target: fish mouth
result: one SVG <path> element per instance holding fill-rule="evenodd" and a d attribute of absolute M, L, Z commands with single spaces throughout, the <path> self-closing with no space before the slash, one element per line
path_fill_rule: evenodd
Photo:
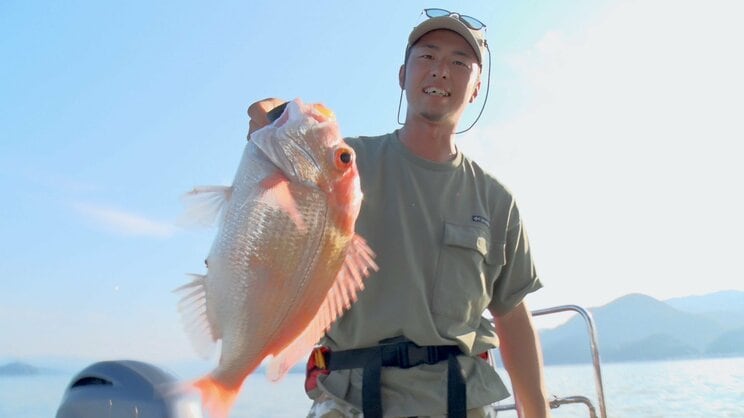
<path fill-rule="evenodd" d="M 444 97 L 448 97 L 452 94 L 444 89 L 436 87 L 428 87 L 423 89 L 423 92 L 428 95 L 433 96 Z"/>
<path fill-rule="evenodd" d="M 302 108 L 300 103 L 290 102 L 285 113 L 289 115 L 287 120 L 279 124 L 273 124 L 255 132 L 252 141 L 265 156 L 291 180 L 311 186 L 316 184 L 322 175 L 324 164 L 321 156 L 317 155 L 318 138 L 323 136 L 323 132 L 317 131 L 328 124 L 332 124 L 333 120 L 326 113 L 330 110 L 314 108 L 318 114 L 308 115 L 309 110 Z M 329 117 L 326 121 L 319 121 L 316 116 Z M 306 142 L 306 136 L 310 136 Z"/>

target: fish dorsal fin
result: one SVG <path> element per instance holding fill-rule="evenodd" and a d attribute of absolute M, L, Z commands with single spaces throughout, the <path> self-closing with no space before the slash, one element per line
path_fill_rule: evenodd
<path fill-rule="evenodd" d="M 221 338 L 219 329 L 209 320 L 206 309 L 206 275 L 190 274 L 192 281 L 175 289 L 173 292 L 183 294 L 178 304 L 178 309 L 181 315 L 184 328 L 191 341 L 194 348 L 198 355 L 205 359 L 209 358 L 214 349 L 215 345 L 217 339 Z"/>
<path fill-rule="evenodd" d="M 232 187 L 224 186 L 199 186 L 190 191 L 182 196 L 182 201 L 186 208 L 185 212 L 179 219 L 178 223 L 187 226 L 213 226 L 221 216 L 227 203 L 232 195 Z"/>
<path fill-rule="evenodd" d="M 274 381 L 281 379 L 288 371 L 294 365 L 310 351 L 332 324 L 344 311 L 349 309 L 351 305 L 357 298 L 357 293 L 365 287 L 363 281 L 373 270 L 377 271 L 378 267 L 374 260 L 375 255 L 364 239 L 355 234 L 349 246 L 342 266 L 318 311 L 303 332 L 293 342 L 272 358 L 267 370 L 267 377 Z"/>

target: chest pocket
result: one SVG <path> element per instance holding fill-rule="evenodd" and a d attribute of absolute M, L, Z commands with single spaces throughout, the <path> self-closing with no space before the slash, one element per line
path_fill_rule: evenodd
<path fill-rule="evenodd" d="M 494 283 L 505 261 L 505 242 L 493 241 L 488 228 L 474 225 L 460 225 L 446 222 L 438 260 L 433 292 L 432 307 L 433 312 L 462 324 L 477 326 L 483 312 L 489 304 Z"/>

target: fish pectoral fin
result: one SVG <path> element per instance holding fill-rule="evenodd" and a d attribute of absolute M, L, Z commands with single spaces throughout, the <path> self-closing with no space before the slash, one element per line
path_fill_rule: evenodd
<path fill-rule="evenodd" d="M 379 267 L 374 260 L 376 256 L 374 252 L 369 246 L 364 238 L 355 234 L 352 238 L 351 244 L 348 247 L 343 267 L 339 275 L 344 273 L 344 277 L 337 277 L 336 283 L 342 280 L 350 281 L 346 285 L 347 289 L 355 285 L 360 290 L 364 288 L 363 280 L 370 275 L 372 271 L 378 271 Z M 356 292 L 353 299 L 356 300 Z"/>
<path fill-rule="evenodd" d="M 209 320 L 206 309 L 206 275 L 191 274 L 192 281 L 173 290 L 176 293 L 180 293 L 182 296 L 178 304 L 178 309 L 181 315 L 184 329 L 189 337 L 194 348 L 198 355 L 205 359 L 209 358 L 214 350 L 217 339 L 221 338 L 220 332 L 213 322 Z"/>
<path fill-rule="evenodd" d="M 365 288 L 363 281 L 373 271 L 380 270 L 374 260 L 375 255 L 364 239 L 358 235 L 354 235 L 350 244 L 343 265 L 315 315 L 297 339 L 272 358 L 267 370 L 267 377 L 274 381 L 281 379 L 300 359 L 306 356 L 313 347 L 330 327 L 357 299 L 357 293 Z"/>
<path fill-rule="evenodd" d="M 296 201 L 290 189 L 290 180 L 280 172 L 276 172 L 261 181 L 260 186 L 264 191 L 260 199 L 262 203 L 279 209 L 286 213 L 298 229 L 302 232 L 306 231 L 307 227 L 305 223 Z"/>
<path fill-rule="evenodd" d="M 201 186 L 195 188 L 182 196 L 181 200 L 186 208 L 184 214 L 178 219 L 177 224 L 185 226 L 211 226 L 215 224 L 218 218 L 223 214 L 226 203 L 230 200 L 232 193 L 232 187 L 224 186 Z"/>

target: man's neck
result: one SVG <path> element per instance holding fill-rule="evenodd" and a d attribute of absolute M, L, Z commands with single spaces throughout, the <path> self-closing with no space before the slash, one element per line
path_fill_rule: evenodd
<path fill-rule="evenodd" d="M 446 162 L 451 160 L 457 156 L 457 150 L 452 127 L 435 124 L 406 123 L 399 131 L 399 137 L 404 146 L 415 155 L 424 159 L 437 162 Z"/>

